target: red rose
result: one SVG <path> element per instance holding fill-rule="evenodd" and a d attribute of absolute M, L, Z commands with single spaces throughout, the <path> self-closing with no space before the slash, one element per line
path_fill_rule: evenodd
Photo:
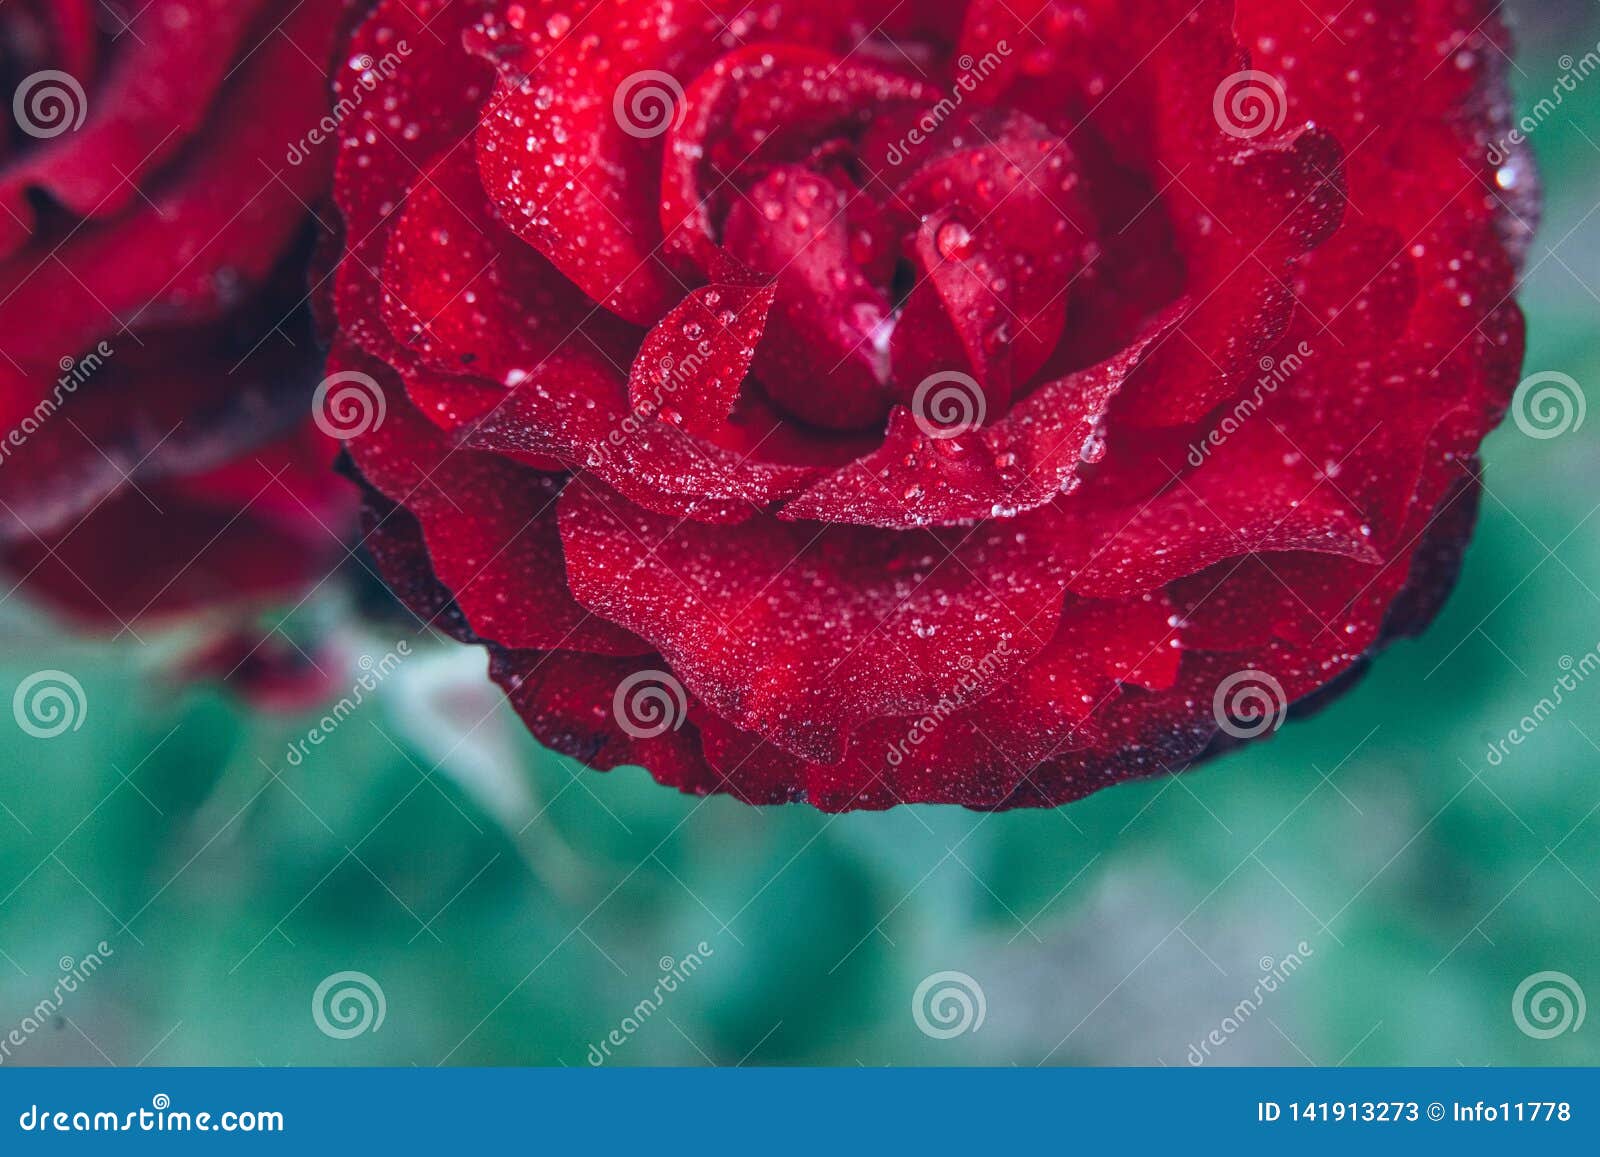
<path fill-rule="evenodd" d="M 1425 624 L 1452 580 L 1473 518 L 1477 446 L 1506 409 L 1523 351 L 1520 316 L 1510 297 L 1529 215 L 1527 162 L 1489 163 L 1503 108 L 1504 37 L 1490 0 L 1398 0 L 1384 9 L 1315 0 L 767 4 L 617 0 L 591 4 L 378 2 L 347 52 L 373 55 L 406 38 L 417 53 L 345 128 L 334 186 L 349 242 L 336 272 L 337 370 L 365 381 L 387 410 L 350 445 L 368 492 L 373 553 L 412 607 L 491 650 L 491 671 L 540 740 L 597 768 L 639 763 L 681 790 L 840 809 L 929 800 L 987 808 L 1058 804 L 1128 777 L 1161 773 L 1277 725 L 1286 706 L 1339 687 L 1384 640 Z"/>
<path fill-rule="evenodd" d="M 0 144 L 0 556 L 29 591 L 76 616 L 111 623 L 284 592 L 319 576 L 335 550 L 343 501 L 325 476 L 336 444 L 311 425 L 309 399 L 321 373 L 304 303 L 314 203 L 326 193 L 333 149 L 307 140 L 327 113 L 327 68 L 345 16 L 343 0 L 161 0 L 124 6 L 23 0 L 0 11 L 0 70 L 13 122 Z"/>

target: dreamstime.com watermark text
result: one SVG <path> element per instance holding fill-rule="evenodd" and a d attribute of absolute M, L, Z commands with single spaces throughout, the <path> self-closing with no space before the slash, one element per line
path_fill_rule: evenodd
<path fill-rule="evenodd" d="M 1528 112 L 1521 116 L 1504 137 L 1490 144 L 1487 155 L 1491 164 L 1502 167 L 1512 156 L 1565 102 L 1566 97 L 1576 93 L 1580 85 L 1600 69 L 1600 44 L 1575 60 L 1571 55 L 1562 56 L 1557 63 L 1564 70 L 1551 87 L 1550 95 L 1540 99 L 1531 106 Z"/>
<path fill-rule="evenodd" d="M 348 693 L 337 702 L 309 729 L 304 737 L 290 743 L 287 749 L 286 760 L 290 766 L 299 767 L 309 754 L 309 748 L 319 746 L 351 715 L 362 705 L 368 693 L 373 691 L 398 668 L 402 661 L 412 654 L 409 642 L 402 640 L 380 659 L 375 660 L 369 655 L 363 655 L 359 661 L 362 672 Z"/>
<path fill-rule="evenodd" d="M 993 49 L 977 59 L 967 53 L 957 60 L 958 72 L 950 95 L 944 97 L 926 111 L 914 126 L 888 149 L 886 156 L 891 166 L 899 166 L 908 159 L 916 148 L 931 139 L 943 123 L 961 107 L 967 97 L 976 91 L 1000 66 L 1003 59 L 1013 52 L 1007 40 L 1001 39 Z"/>
<path fill-rule="evenodd" d="M 1238 401 L 1204 438 L 1190 446 L 1187 459 L 1191 466 L 1197 468 L 1203 465 L 1211 453 L 1222 445 L 1247 422 L 1280 387 L 1298 373 L 1307 358 L 1313 357 L 1313 350 L 1307 342 L 1301 341 L 1295 349 L 1279 358 L 1263 357 L 1258 364 L 1262 372 L 1251 395 Z"/>
<path fill-rule="evenodd" d="M 0 466 L 4 464 L 13 452 L 26 444 L 61 407 L 67 398 L 73 394 L 111 359 L 114 351 L 108 342 L 102 340 L 94 348 L 77 358 L 63 357 L 58 364 L 61 372 L 49 396 L 39 401 L 32 411 L 27 415 L 0 440 Z"/>
<path fill-rule="evenodd" d="M 928 712 L 913 720 L 905 736 L 890 746 L 885 758 L 890 767 L 897 767 L 919 747 L 952 715 L 961 709 L 970 698 L 991 684 L 994 673 L 1013 657 L 1007 640 L 1003 639 L 987 654 L 975 662 L 968 656 L 963 656 L 961 662 L 962 674 L 951 694 L 942 698 Z"/>
<path fill-rule="evenodd" d="M 201 1132 L 246 1133 L 282 1133 L 287 1129 L 282 1111 L 226 1110 L 221 1112 L 172 1110 L 170 1096 L 159 1092 L 151 1100 L 150 1106 L 123 1112 L 100 1110 L 54 1110 L 34 1104 L 19 1115 L 18 1126 L 25 1133 L 175 1133 Z"/>
<path fill-rule="evenodd" d="M 1307 941 L 1301 940 L 1281 961 L 1265 956 L 1259 963 L 1261 973 L 1251 993 L 1238 1002 L 1230 1012 L 1196 1044 L 1191 1043 L 1186 1059 L 1191 1066 L 1201 1066 L 1211 1059 L 1214 1051 L 1225 1045 L 1265 1003 L 1266 997 L 1275 992 L 1314 955 L 1314 949 Z"/>
<path fill-rule="evenodd" d="M 1552 685 L 1549 694 L 1541 697 L 1517 723 L 1508 729 L 1503 737 L 1491 741 L 1486 748 L 1486 762 L 1492 767 L 1499 767 L 1509 757 L 1511 748 L 1519 747 L 1566 703 L 1567 696 L 1577 691 L 1588 678 L 1600 670 L 1600 642 L 1594 648 L 1575 660 L 1570 656 L 1562 656 L 1557 664 L 1563 672 Z"/>
<path fill-rule="evenodd" d="M 393 50 L 375 60 L 368 55 L 349 62 L 359 73 L 350 95 L 342 96 L 328 113 L 302 138 L 288 147 L 285 160 L 292 166 L 300 166 L 318 146 L 332 139 L 343 122 L 362 105 L 365 99 L 381 83 L 391 79 L 404 59 L 410 56 L 412 51 L 407 41 L 401 39 Z"/>
<path fill-rule="evenodd" d="M 653 386 L 647 396 L 636 400 L 630 412 L 607 433 L 605 440 L 589 452 L 586 465 L 594 467 L 604 463 L 636 434 L 658 416 L 671 423 L 675 413 L 667 404 L 685 385 L 698 380 L 701 372 L 714 354 L 714 347 L 710 339 L 700 339 L 690 351 L 681 358 L 665 355 L 659 360 Z M 528 375 L 514 370 L 505 383 L 510 387 L 516 387 Z"/>
<path fill-rule="evenodd" d="M 93 976 L 114 952 L 108 942 L 101 940 L 94 949 L 79 960 L 64 956 L 58 963 L 60 974 L 50 994 L 42 999 L 11 1028 L 0 1041 L 0 1065 L 12 1059 L 13 1051 L 22 1047 L 39 1031 L 56 1020 L 72 995 Z"/>
<path fill-rule="evenodd" d="M 650 995 L 639 1001 L 630 1012 L 597 1044 L 591 1044 L 586 1058 L 590 1066 L 599 1067 L 611 1058 L 613 1050 L 620 1048 L 662 1007 L 668 996 L 675 992 L 693 976 L 714 953 L 714 949 L 704 940 L 680 960 L 664 956 L 658 963 L 660 975 Z"/>

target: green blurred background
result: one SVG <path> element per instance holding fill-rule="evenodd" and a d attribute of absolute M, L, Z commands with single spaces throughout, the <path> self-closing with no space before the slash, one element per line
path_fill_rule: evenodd
<path fill-rule="evenodd" d="M 284 754 L 315 720 L 253 716 L 222 696 L 167 683 L 162 646 L 73 642 L 12 596 L 0 609 L 0 692 L 45 666 L 74 673 L 88 696 L 83 728 L 46 741 L 0 727 L 0 1041 L 53 992 L 62 964 L 109 945 L 101 969 L 0 1059 L 5 1064 L 583 1064 L 614 1028 L 609 1064 L 1187 1064 L 1213 1029 L 1207 1064 L 1502 1065 L 1600 1063 L 1600 1017 L 1545 1039 L 1519 1029 L 1512 997 L 1525 977 L 1553 970 L 1600 999 L 1600 679 L 1590 681 L 1497 767 L 1485 751 L 1547 694 L 1564 666 L 1600 646 L 1600 414 L 1577 431 L 1540 442 L 1508 423 L 1487 444 L 1489 494 L 1460 588 L 1429 635 L 1391 650 L 1355 692 L 1319 716 L 1189 776 L 1120 787 L 1063 810 L 990 815 L 926 807 L 840 817 L 678 796 L 634 768 L 599 776 L 536 748 L 484 680 L 479 652 L 423 647 L 297 768 Z M 1600 390 L 1600 76 L 1532 135 L 1546 183 L 1545 225 L 1531 256 L 1524 302 L 1532 325 L 1527 373 L 1558 369 Z M 1600 38 L 1600 8 L 1586 0 L 1521 2 L 1517 97 L 1528 108 Z M 325 1034 L 312 1013 L 319 983 L 346 970 L 366 973 L 384 994 L 382 1026 L 344 1039 Z M 963 972 L 984 994 L 983 1025 L 946 1039 L 920 1031 L 912 1000 L 924 977 Z M 625 1024 L 671 964 L 698 952 L 703 962 L 635 1031 Z M 285 628 L 302 638 L 336 619 L 339 607 L 308 605 Z M 1301 966 L 1241 1017 L 1237 1007 L 1294 952 Z M 386 653 L 401 633 L 346 640 L 350 655 Z"/>

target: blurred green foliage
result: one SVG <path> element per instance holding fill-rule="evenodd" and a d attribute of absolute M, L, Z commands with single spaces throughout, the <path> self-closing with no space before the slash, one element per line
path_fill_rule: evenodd
<path fill-rule="evenodd" d="M 48 741 L 0 727 L 0 1038 L 52 991 L 62 957 L 81 959 L 104 939 L 114 954 L 6 1064 L 578 1064 L 652 992 L 663 965 L 708 945 L 704 966 L 612 1050 L 615 1064 L 1183 1063 L 1278 961 L 1300 952 L 1305 964 L 1212 1052 L 1216 1064 L 1593 1064 L 1600 1060 L 1600 1022 L 1545 1040 L 1517 1028 L 1511 998 L 1525 976 L 1559 970 L 1600 1000 L 1600 680 L 1586 686 L 1497 767 L 1485 755 L 1576 658 L 1600 645 L 1600 417 L 1578 432 L 1537 442 L 1508 424 L 1487 445 L 1489 495 L 1458 593 L 1425 639 L 1393 648 L 1351 696 L 1275 738 L 1183 778 L 1124 786 L 1064 810 L 990 815 L 929 807 L 838 817 L 679 796 L 632 769 L 597 776 L 537 748 L 479 679 L 482 656 L 440 646 L 414 658 L 298 768 L 284 754 L 315 720 L 255 717 L 213 693 L 163 683 L 153 647 L 73 642 L 9 599 L 0 622 L 0 691 L 44 666 L 75 673 L 90 705 L 82 729 Z M 1563 369 L 1600 400 L 1596 281 L 1600 262 L 1600 89 L 1573 100 L 1534 135 L 1547 186 L 1546 224 L 1529 260 L 1530 370 Z M 1547 4 L 1521 28 L 1520 95 L 1548 93 L 1563 55 L 1592 49 L 1600 33 L 1593 5 Z M 916 984 L 942 969 L 972 975 L 987 1000 L 983 1028 L 946 1041 L 923 1035 L 911 1014 Z M 311 1014 L 321 979 L 347 969 L 372 975 L 386 997 L 382 1028 L 348 1039 L 325 1036 Z M 484 721 L 464 738 L 440 724 L 450 715 Z M 393 639 L 360 642 L 378 656 Z"/>

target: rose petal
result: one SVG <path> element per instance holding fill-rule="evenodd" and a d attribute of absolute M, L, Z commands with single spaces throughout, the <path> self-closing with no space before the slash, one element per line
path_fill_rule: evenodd
<path fill-rule="evenodd" d="M 937 387 L 926 396 L 920 418 L 901 406 L 894 411 L 881 448 L 824 479 L 782 508 L 783 518 L 855 523 L 897 529 L 933 525 L 948 525 L 1035 508 L 1075 489 L 1086 460 L 1103 451 L 1094 441 L 1111 403 L 1147 351 L 1169 331 L 1178 313 L 1157 320 L 1133 345 L 1108 362 L 1041 387 L 990 426 L 951 437 L 927 421 L 940 403 Z M 952 406 L 974 415 L 978 405 L 957 381 L 944 386 Z"/>
<path fill-rule="evenodd" d="M 521 467 L 501 457 L 455 447 L 410 407 L 398 389 L 389 389 L 384 418 L 349 443 L 353 460 L 369 483 L 392 500 L 405 506 L 421 523 L 437 577 L 447 587 L 477 634 L 513 648 L 564 649 L 628 655 L 644 649 L 638 640 L 577 606 L 566 592 L 555 505 L 562 488 L 562 478 Z M 395 379 L 346 345 L 331 362 L 330 370 L 368 372 L 381 386 Z"/>
<path fill-rule="evenodd" d="M 1047 642 L 1059 605 L 1062 577 L 1053 574 L 1042 534 L 1030 538 L 1026 520 L 942 539 L 925 531 L 889 536 L 845 527 L 823 530 L 761 517 L 731 528 L 682 523 L 640 509 L 580 477 L 562 498 L 561 524 L 570 586 L 579 602 L 653 642 L 698 698 L 736 726 L 756 732 L 789 752 L 837 763 L 850 729 L 871 717 L 926 710 L 948 694 L 964 670 L 958 659 L 1000 655 L 981 685 L 991 688 Z"/>
<path fill-rule="evenodd" d="M 63 118 L 81 126 L 51 135 L 0 174 L 0 257 L 9 256 L 29 235 L 23 224 L 34 216 L 26 193 L 38 188 L 81 218 L 117 217 L 138 198 L 142 182 L 187 145 L 215 111 L 215 97 L 233 71 L 238 52 L 269 6 L 262 0 L 157 0 L 134 11 L 119 37 L 119 52 L 99 85 L 83 72 L 92 54 L 92 37 L 82 5 L 57 4 L 66 51 L 57 71 L 66 71 L 76 89 L 58 81 L 28 90 L 37 102 L 46 90 L 60 94 L 61 103 L 40 122 L 53 131 Z M 338 11 L 337 0 L 307 3 L 315 16 L 294 21 L 293 34 L 308 35 L 303 52 L 320 68 L 325 64 Z M 269 50 L 289 71 L 279 75 L 287 106 L 294 107 L 299 72 L 283 53 Z M 315 92 L 313 82 L 300 85 L 302 93 Z M 315 21 L 323 24 L 322 35 L 314 35 Z"/>

